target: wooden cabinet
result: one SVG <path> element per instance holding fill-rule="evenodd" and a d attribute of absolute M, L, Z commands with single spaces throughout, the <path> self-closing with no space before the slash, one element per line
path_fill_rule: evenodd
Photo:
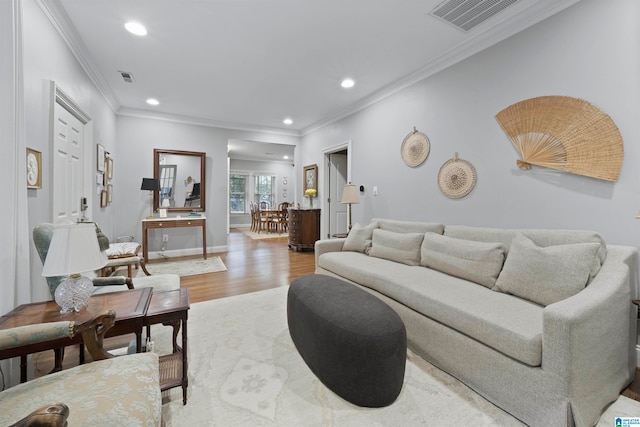
<path fill-rule="evenodd" d="M 289 226 L 288 230 L 289 236 L 289 248 L 296 251 L 306 249 L 314 250 L 315 242 L 320 239 L 320 209 L 295 209 L 291 208 L 289 211 Z"/>

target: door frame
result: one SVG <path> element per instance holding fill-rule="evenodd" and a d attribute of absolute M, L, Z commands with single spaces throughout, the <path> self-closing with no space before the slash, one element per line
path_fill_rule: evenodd
<path fill-rule="evenodd" d="M 347 183 L 352 182 L 352 140 L 348 140 L 344 142 L 327 148 L 323 150 L 323 178 L 324 188 L 330 192 L 331 190 L 329 183 L 329 160 L 330 154 L 347 150 L 346 151 L 347 155 Z M 326 236 L 329 231 L 330 218 L 330 214 L 323 215 L 324 219 L 321 223 L 321 231 L 320 236 Z M 323 199 L 321 206 L 324 212 L 328 212 L 329 199 L 334 200 L 338 200 L 339 194 L 327 194 Z"/>
<path fill-rule="evenodd" d="M 49 152 L 53 154 L 55 147 L 55 106 L 57 104 L 66 110 L 83 124 L 83 138 L 81 175 L 83 180 L 82 187 L 82 191 L 86 198 L 88 207 L 86 213 L 89 218 L 93 218 L 93 182 L 95 182 L 94 163 L 91 159 L 96 159 L 96 155 L 93 149 L 93 143 L 92 118 L 86 111 L 65 92 L 60 87 L 55 81 L 50 81 L 51 104 L 50 105 L 50 130 L 49 141 L 50 147 Z M 49 181 L 53 189 L 54 169 L 54 161 L 53 156 L 49 156 Z M 54 204 L 52 198 L 49 203 L 50 218 L 55 219 Z M 77 200 L 78 206 L 81 200 Z"/>

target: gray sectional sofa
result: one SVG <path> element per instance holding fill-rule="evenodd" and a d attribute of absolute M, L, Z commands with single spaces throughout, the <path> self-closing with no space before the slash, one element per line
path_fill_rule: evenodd
<path fill-rule="evenodd" d="M 316 241 L 316 273 L 334 276 L 356 284 L 383 300 L 399 314 L 406 325 L 409 349 L 460 380 L 490 401 L 529 425 L 540 426 L 594 426 L 607 405 L 615 400 L 634 377 L 637 309 L 632 303 L 637 291 L 638 251 L 633 247 L 607 245 L 598 233 L 586 231 L 481 228 L 421 222 L 374 219 L 368 226 L 355 225 L 347 238 Z"/>

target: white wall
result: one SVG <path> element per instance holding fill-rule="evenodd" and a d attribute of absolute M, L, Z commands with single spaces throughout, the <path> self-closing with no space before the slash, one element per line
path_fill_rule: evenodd
<path fill-rule="evenodd" d="M 117 145 L 120 152 L 126 152 L 125 156 L 117 160 L 114 193 L 124 204 L 125 208 L 115 211 L 114 235 L 133 235 L 138 241 L 142 240 L 141 220 L 149 214 L 149 192 L 139 190 L 142 177 L 153 177 L 153 152 L 154 148 L 205 152 L 207 160 L 206 169 L 206 200 L 205 213 L 207 220 L 207 245 L 210 251 L 225 251 L 228 243 L 227 222 L 228 169 L 227 144 L 229 139 L 243 139 L 264 142 L 297 145 L 300 139 L 295 137 L 255 132 L 239 131 L 152 119 L 123 116 L 117 116 Z M 200 236 L 196 229 L 186 229 L 168 229 L 157 233 L 153 230 L 150 234 L 149 247 L 151 252 L 159 250 L 162 245 L 161 234 L 169 234 L 168 250 L 200 249 L 202 244 Z"/>
<path fill-rule="evenodd" d="M 43 172 L 42 189 L 27 191 L 28 206 L 29 240 L 34 226 L 39 223 L 52 221 L 51 210 L 51 138 L 50 134 L 51 102 L 50 82 L 53 81 L 90 115 L 92 134 L 84 137 L 87 143 L 84 155 L 87 160 L 95 164 L 96 154 L 96 143 L 100 143 L 118 160 L 118 154 L 114 145 L 115 131 L 115 114 L 95 87 L 60 36 L 34 0 L 23 0 L 24 95 L 24 111 L 27 146 L 42 152 L 43 160 Z M 33 302 L 51 299 L 45 280 L 41 277 L 42 264 L 31 242 L 30 263 Z M 90 201 L 91 211 L 91 219 L 97 221 L 105 233 L 111 233 L 113 223 L 109 212 L 118 208 L 117 199 L 110 208 L 100 209 L 99 200 L 95 193 L 86 195 Z M 95 182 L 95 174 L 86 178 Z"/>
<path fill-rule="evenodd" d="M 634 218 L 640 207 L 640 169 L 636 166 L 640 158 L 640 122 L 639 63 L 640 41 L 639 32 L 640 2 L 632 0 L 585 0 L 509 39 L 346 118 L 303 137 L 304 163 L 322 163 L 322 149 L 349 140 L 353 143 L 352 183 L 367 186 L 361 204 L 353 206 L 353 222 L 367 222 L 373 217 L 434 221 L 481 226 L 589 229 L 599 231 L 609 243 L 637 246 L 640 239 L 640 222 Z M 521 171 L 516 166 L 518 155 L 495 119 L 495 113 L 516 102 L 541 95 L 564 95 L 585 99 L 609 114 L 619 127 L 625 144 L 625 158 L 618 183 L 613 183 L 536 167 L 529 171 Z M 455 200 L 446 198 L 437 187 L 437 176 L 441 165 L 453 156 L 455 152 L 475 166 L 479 178 L 474 191 L 466 198 Z M 401 142 L 414 126 L 430 138 L 431 151 L 426 163 L 416 168 L 405 166 L 400 155 Z M 372 197 L 371 186 L 378 186 L 379 196 Z"/>

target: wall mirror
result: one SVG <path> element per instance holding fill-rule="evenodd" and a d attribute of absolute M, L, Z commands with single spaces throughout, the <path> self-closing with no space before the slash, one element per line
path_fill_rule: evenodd
<path fill-rule="evenodd" d="M 169 211 L 179 211 L 205 210 L 205 179 L 206 153 L 202 152 L 172 150 L 154 149 L 154 178 L 160 181 L 160 191 L 154 193 L 154 212 L 163 207 Z"/>

